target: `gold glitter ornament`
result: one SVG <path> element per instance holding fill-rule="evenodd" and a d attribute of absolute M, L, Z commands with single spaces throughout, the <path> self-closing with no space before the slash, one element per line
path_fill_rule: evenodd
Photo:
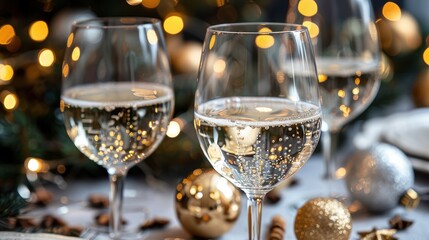
<path fill-rule="evenodd" d="M 228 181 L 212 169 L 208 170 L 197 169 L 179 183 L 176 188 L 175 206 L 178 219 L 184 229 L 189 233 L 196 237 L 207 238 L 217 238 L 230 230 L 238 218 L 240 213 L 241 204 L 240 191 Z"/>
<path fill-rule="evenodd" d="M 350 212 L 345 208 L 343 204 L 337 200 L 332 198 L 315 198 L 308 201 L 301 207 L 298 210 L 295 220 L 294 228 L 295 234 L 298 240 L 312 240 L 316 239 L 321 240 L 348 240 L 352 229 Z"/>

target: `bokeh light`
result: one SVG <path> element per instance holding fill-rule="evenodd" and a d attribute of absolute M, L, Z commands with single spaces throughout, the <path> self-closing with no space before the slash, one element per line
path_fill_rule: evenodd
<path fill-rule="evenodd" d="M 400 20 L 401 16 L 401 10 L 399 6 L 396 3 L 392 2 L 388 2 L 386 3 L 385 3 L 382 9 L 382 15 L 387 19 L 391 21 L 396 21 Z"/>
<path fill-rule="evenodd" d="M 15 31 L 13 27 L 11 25 L 7 24 L 0 27 L 0 44 L 5 45 L 9 44 L 11 42 L 15 35 Z"/>
<path fill-rule="evenodd" d="M 136 6 L 141 4 L 142 2 L 142 0 L 126 0 L 127 3 L 132 6 Z"/>
<path fill-rule="evenodd" d="M 14 70 L 13 70 L 12 66 L 11 66 L 7 64 L 0 64 L 0 80 L 4 81 L 8 81 L 11 80 L 14 74 Z"/>
<path fill-rule="evenodd" d="M 141 2 L 144 7 L 152 9 L 158 7 L 159 3 L 160 5 L 160 0 L 142 0 Z"/>
<path fill-rule="evenodd" d="M 5 109 L 9 111 L 15 110 L 18 105 L 18 98 L 15 94 L 8 91 L 3 91 L 1 95 L 1 102 L 2 102 Z"/>
<path fill-rule="evenodd" d="M 319 34 L 319 30 L 320 32 L 318 25 L 310 21 L 304 21 L 303 24 L 306 28 L 307 27 L 311 38 L 316 38 Z"/>
<path fill-rule="evenodd" d="M 37 21 L 30 25 L 29 32 L 30 38 L 34 40 L 35 41 L 42 41 L 46 39 L 49 33 L 49 31 L 47 23 L 43 21 Z"/>
<path fill-rule="evenodd" d="M 176 34 L 180 33 L 183 29 L 184 28 L 184 24 L 183 20 L 180 16 L 176 15 L 171 15 L 165 19 L 163 26 L 165 31 L 168 33 L 173 35 Z"/>
<path fill-rule="evenodd" d="M 263 35 L 258 35 L 255 40 L 255 44 L 260 48 L 266 49 L 271 47 L 274 43 L 275 41 L 273 36 L 267 34 L 263 34 L 263 33 L 268 33 L 272 32 L 271 29 L 265 27 L 259 30 L 259 32 Z"/>
<path fill-rule="evenodd" d="M 171 138 L 175 138 L 176 137 L 180 134 L 181 130 L 181 126 L 180 125 L 177 121 L 173 120 L 169 123 L 167 130 L 166 135 Z"/>
<path fill-rule="evenodd" d="M 44 67 L 48 67 L 52 65 L 53 64 L 55 60 L 55 56 L 53 51 L 49 49 L 42 49 L 39 53 L 39 64 Z"/>
<path fill-rule="evenodd" d="M 303 15 L 303 16 L 310 17 L 314 16 L 317 12 L 318 11 L 318 7 L 317 3 L 313 0 L 301 0 L 298 4 L 298 9 L 299 13 Z"/>

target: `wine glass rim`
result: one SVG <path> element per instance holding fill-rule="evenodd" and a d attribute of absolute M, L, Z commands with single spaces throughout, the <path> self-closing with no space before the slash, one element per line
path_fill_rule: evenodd
<path fill-rule="evenodd" d="M 240 34 L 262 34 L 260 33 L 269 34 L 281 34 L 295 32 L 301 32 L 308 31 L 307 27 L 303 25 L 297 24 L 288 23 L 270 22 L 243 22 L 239 23 L 226 23 L 213 25 L 208 27 L 206 31 L 219 33 Z M 275 26 L 276 27 L 283 26 L 284 28 L 280 30 L 276 30 L 270 29 L 270 31 L 265 31 L 261 32 L 260 30 L 247 31 L 241 30 L 233 30 L 237 27 L 244 27 L 247 26 L 260 26 L 261 28 L 266 27 L 271 27 Z"/>
<path fill-rule="evenodd" d="M 105 29 L 112 28 L 134 28 L 138 26 L 149 25 L 160 24 L 160 20 L 156 18 L 144 17 L 97 17 L 95 18 L 90 18 L 83 20 L 74 22 L 72 27 L 85 28 Z M 108 25 L 106 23 L 112 23 Z"/>

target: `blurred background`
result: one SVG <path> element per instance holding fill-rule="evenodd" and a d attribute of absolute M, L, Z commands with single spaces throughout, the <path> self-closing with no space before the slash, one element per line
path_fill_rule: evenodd
<path fill-rule="evenodd" d="M 147 178 L 169 180 L 185 176 L 195 168 L 207 166 L 197 142 L 193 127 L 193 94 L 204 35 L 208 25 L 231 22 L 270 21 L 285 22 L 289 4 L 302 4 L 302 11 L 312 4 L 311 0 L 134 0 L 0 0 L 0 192 L 12 191 L 21 183 L 28 180 L 28 173 L 44 173 L 45 180 L 59 185 L 78 176 L 97 177 L 107 174 L 105 170 L 83 156 L 67 136 L 59 107 L 62 66 L 62 60 L 71 24 L 75 21 L 93 17 L 132 16 L 154 17 L 162 20 L 172 68 L 176 102 L 174 118 L 170 123 L 165 140 L 152 156 L 131 170 L 130 175 L 141 174 Z M 345 136 L 367 119 L 402 110 L 429 106 L 429 16 L 426 11 L 429 7 L 429 0 L 375 0 L 373 4 L 383 51 L 382 74 L 382 84 L 376 99 L 366 111 L 343 130 Z"/>

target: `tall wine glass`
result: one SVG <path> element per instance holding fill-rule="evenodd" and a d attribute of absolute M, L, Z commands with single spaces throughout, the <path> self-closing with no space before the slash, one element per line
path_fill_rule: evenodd
<path fill-rule="evenodd" d="M 173 96 L 171 75 L 160 20 L 145 18 L 100 18 L 75 23 L 69 36 L 62 69 L 63 79 L 61 101 L 61 106 L 68 135 L 80 151 L 93 161 L 106 168 L 110 177 L 110 222 L 109 230 L 111 238 L 121 238 L 121 216 L 124 181 L 128 171 L 131 167 L 148 157 L 158 146 L 164 137 L 173 109 Z"/>
<path fill-rule="evenodd" d="M 287 21 L 307 26 L 314 45 L 320 90 L 322 98 L 323 117 L 322 132 L 322 148 L 326 166 L 325 176 L 329 179 L 330 190 L 334 191 L 333 181 L 336 177 L 337 164 L 335 158 L 335 152 L 339 133 L 345 124 L 365 110 L 377 94 L 380 83 L 378 76 L 379 71 L 380 49 L 377 30 L 375 25 L 372 7 L 369 0 L 315 0 L 313 1 L 291 1 L 287 17 Z"/>
<path fill-rule="evenodd" d="M 198 77 L 198 84 L 195 97 L 194 122 L 201 148 L 214 169 L 231 182 L 246 193 L 248 199 L 249 223 L 249 240 L 260 239 L 260 230 L 263 199 L 266 193 L 298 171 L 311 156 L 319 140 L 321 123 L 321 109 L 319 98 L 316 67 L 311 44 L 307 29 L 299 25 L 292 25 L 277 23 L 235 23 L 209 27 L 206 34 Z"/>

